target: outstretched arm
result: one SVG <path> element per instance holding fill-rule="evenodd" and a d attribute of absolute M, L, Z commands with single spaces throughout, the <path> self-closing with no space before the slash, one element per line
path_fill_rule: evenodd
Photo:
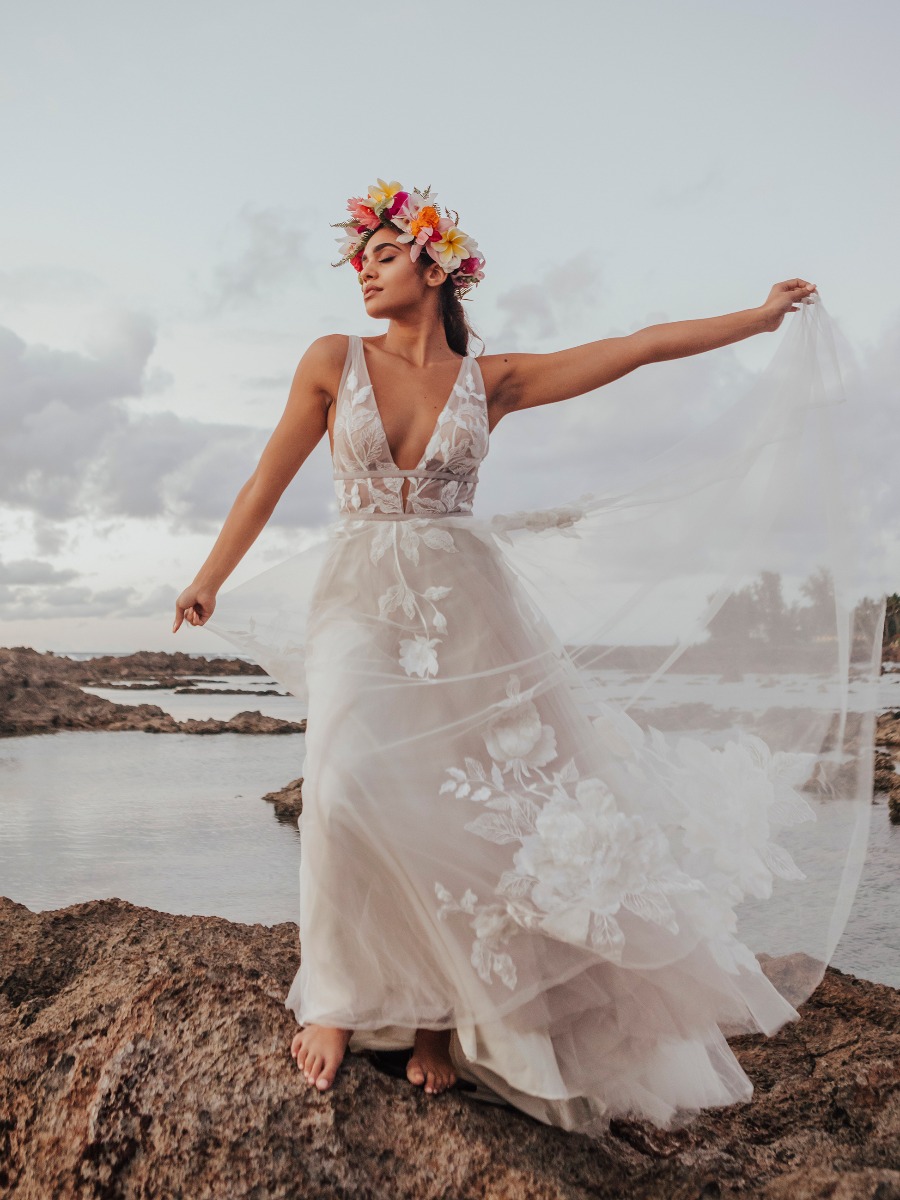
<path fill-rule="evenodd" d="M 327 407 L 336 365 L 339 373 L 347 339 L 341 335 L 329 335 L 313 341 L 297 367 L 283 414 L 265 447 L 251 476 L 241 488 L 208 557 L 189 586 L 177 598 L 173 632 L 177 631 L 184 619 L 195 625 L 204 625 L 214 611 L 216 593 L 241 560 L 266 524 L 283 492 L 327 429 Z"/>
<path fill-rule="evenodd" d="M 792 279 L 773 286 L 765 303 L 759 307 L 710 318 L 663 323 L 646 327 L 626 336 L 603 339 L 550 354 L 513 354 L 497 356 L 495 392 L 501 413 L 519 410 L 569 398 L 592 391 L 648 363 L 688 356 L 717 348 L 763 332 L 771 332 L 778 328 L 786 312 L 797 311 L 796 305 L 817 289 L 802 279 Z"/>

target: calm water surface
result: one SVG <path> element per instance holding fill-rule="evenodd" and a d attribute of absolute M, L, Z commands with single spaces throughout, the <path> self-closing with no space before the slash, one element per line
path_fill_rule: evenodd
<path fill-rule="evenodd" d="M 96 898 L 115 897 L 170 913 L 219 915 L 238 922 L 272 924 L 298 918 L 299 835 L 293 823 L 279 823 L 262 796 L 303 774 L 304 735 L 250 736 L 232 734 L 200 736 L 97 731 L 0 739 L 0 892 L 38 912 Z M 900 987 L 900 828 L 889 824 L 885 803 L 872 806 L 868 854 L 853 909 L 833 962 L 841 970 Z M 89 689 L 120 703 L 155 703 L 178 718 L 229 717 L 248 708 L 297 721 L 306 711 L 294 697 L 178 695 L 162 690 Z M 242 687 L 256 692 L 273 686 L 270 679 L 203 680 L 203 686 Z M 900 674 L 882 677 L 883 705 L 900 707 Z"/>

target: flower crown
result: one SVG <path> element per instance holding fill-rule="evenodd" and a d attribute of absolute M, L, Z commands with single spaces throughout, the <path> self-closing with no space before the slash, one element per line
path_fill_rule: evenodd
<path fill-rule="evenodd" d="M 458 227 L 458 214 L 454 212 L 452 221 L 434 202 L 437 196 L 430 189 L 406 191 L 399 182 L 379 180 L 369 188 L 367 198 L 349 198 L 346 206 L 352 217 L 331 225 L 346 231 L 344 236 L 335 240 L 341 243 L 341 258 L 332 266 L 339 266 L 348 261 L 360 274 L 362 270 L 362 252 L 368 240 L 379 227 L 384 226 L 400 231 L 398 242 L 413 242 L 409 256 L 416 261 L 423 247 L 434 261 L 447 271 L 461 296 L 483 279 L 485 259 L 478 249 L 477 242 Z"/>

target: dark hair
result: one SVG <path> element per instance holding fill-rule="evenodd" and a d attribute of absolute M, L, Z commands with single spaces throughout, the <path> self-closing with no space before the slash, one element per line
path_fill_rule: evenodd
<path fill-rule="evenodd" d="M 482 343 L 480 354 L 484 352 L 485 342 L 470 324 L 457 289 L 451 277 L 449 275 L 439 289 L 440 311 L 448 344 L 453 351 L 461 355 L 467 355 L 470 337 L 477 337 Z"/>
<path fill-rule="evenodd" d="M 485 342 L 469 323 L 463 304 L 452 278 L 448 275 L 439 289 L 439 300 L 440 312 L 448 345 L 456 353 L 464 356 L 468 353 L 469 339 L 475 337 L 481 342 L 481 354 L 485 349 Z M 417 265 L 424 271 L 434 260 L 426 253 L 421 253 L 417 260 Z"/>

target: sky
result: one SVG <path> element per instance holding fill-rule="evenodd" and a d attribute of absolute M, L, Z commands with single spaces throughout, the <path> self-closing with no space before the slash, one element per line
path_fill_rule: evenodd
<path fill-rule="evenodd" d="M 38 2 L 0 5 L 0 151 L 4 168 L 0 243 L 0 644 L 56 651 L 224 650 L 210 629 L 171 631 L 175 597 L 193 580 L 283 410 L 294 368 L 311 340 L 326 333 L 380 334 L 387 326 L 366 317 L 352 267 L 331 268 L 346 200 L 381 178 L 435 189 L 487 257 L 486 277 L 466 311 L 489 351 L 551 351 L 669 321 L 712 316 L 761 305 L 775 282 L 798 275 L 813 282 L 855 356 L 859 443 L 881 532 L 869 550 L 887 590 L 900 590 L 900 558 L 891 475 L 900 456 L 896 402 L 900 355 L 896 206 L 900 183 L 896 138 L 900 83 L 895 61 L 900 15 L 893 5 L 651 0 L 505 4 L 459 0 L 452 6 L 276 3 Z M 475 511 L 483 513 L 558 504 L 588 488 L 600 462 L 592 433 L 615 453 L 639 456 L 680 436 L 752 379 L 774 353 L 780 331 L 688 358 L 645 366 L 593 394 L 507 417 L 493 436 Z M 269 523 L 223 587 L 236 585 L 310 544 L 336 513 L 325 438 L 285 492 Z"/>

